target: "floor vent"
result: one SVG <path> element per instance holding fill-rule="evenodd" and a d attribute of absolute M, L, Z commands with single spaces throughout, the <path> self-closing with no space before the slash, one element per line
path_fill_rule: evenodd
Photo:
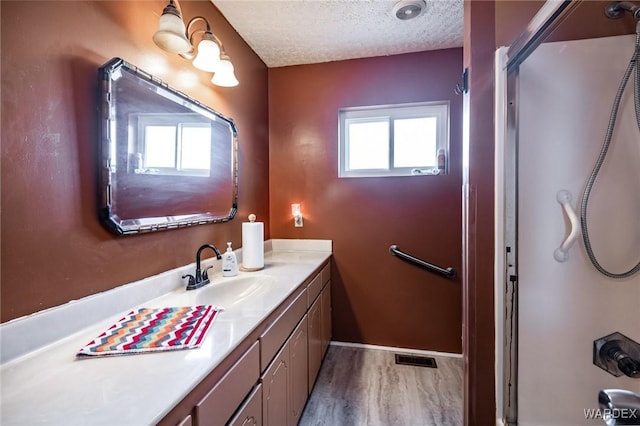
<path fill-rule="evenodd" d="M 437 368 L 436 359 L 431 357 L 417 356 L 407 355 L 395 354 L 395 363 L 401 365 L 407 365 L 425 367 L 433 368 Z"/>

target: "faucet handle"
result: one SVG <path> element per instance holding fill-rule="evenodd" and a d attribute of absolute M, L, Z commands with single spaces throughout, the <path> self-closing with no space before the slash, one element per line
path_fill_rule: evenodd
<path fill-rule="evenodd" d="M 195 278 L 193 275 L 189 274 L 184 274 L 186 275 L 182 275 L 182 277 L 183 279 L 189 277 L 187 286 L 190 287 L 195 285 Z"/>
<path fill-rule="evenodd" d="M 208 270 L 213 268 L 213 266 L 208 266 L 210 267 L 206 267 L 202 273 L 202 277 L 203 281 L 205 281 L 209 279 L 208 276 L 207 270 L 208 272 Z"/>

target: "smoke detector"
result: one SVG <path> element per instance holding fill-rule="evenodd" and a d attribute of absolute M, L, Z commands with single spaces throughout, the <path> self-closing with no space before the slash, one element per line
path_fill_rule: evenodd
<path fill-rule="evenodd" d="M 403 20 L 407 20 L 415 18 L 422 14 L 426 7 L 426 2 L 423 0 L 400 0 L 393 8 L 393 13 L 398 19 Z"/>

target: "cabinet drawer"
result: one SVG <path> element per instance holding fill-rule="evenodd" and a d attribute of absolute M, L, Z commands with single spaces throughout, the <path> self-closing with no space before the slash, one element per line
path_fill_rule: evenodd
<path fill-rule="evenodd" d="M 331 262 L 330 262 L 322 269 L 320 274 L 322 278 L 322 286 L 323 286 L 330 280 L 331 276 Z"/>
<path fill-rule="evenodd" d="M 260 371 L 264 371 L 267 367 L 280 348 L 294 329 L 294 328 L 305 313 L 307 309 L 307 295 L 306 288 L 300 292 L 296 298 L 259 338 L 260 344 Z"/>
<path fill-rule="evenodd" d="M 196 423 L 199 426 L 204 426 L 225 425 L 238 406 L 240 405 L 259 378 L 259 346 L 257 341 L 195 407 Z"/>
<path fill-rule="evenodd" d="M 307 307 L 310 307 L 313 303 L 318 295 L 319 295 L 322 288 L 323 287 L 321 274 L 319 273 L 309 284 L 307 287 Z"/>
<path fill-rule="evenodd" d="M 263 422 L 262 421 L 262 385 L 258 384 L 254 390 L 234 417 L 228 424 L 230 426 L 261 426 Z"/>

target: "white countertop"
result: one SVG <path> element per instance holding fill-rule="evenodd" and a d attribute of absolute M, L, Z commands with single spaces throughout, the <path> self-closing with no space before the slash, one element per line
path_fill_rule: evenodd
<path fill-rule="evenodd" d="M 222 278 L 217 265 L 211 284 L 200 289 L 187 292 L 179 281 L 177 289 L 143 303 L 137 303 L 100 320 L 52 343 L 23 354 L 2 364 L 0 371 L 1 389 L 0 424 L 5 425 L 136 425 L 157 423 L 174 407 L 274 310 L 320 266 L 331 256 L 330 244 L 295 245 L 295 241 L 274 240 L 273 251 L 265 252 L 265 269 L 255 272 L 241 272 L 237 278 Z M 268 291 L 260 290 L 260 295 L 228 306 L 216 317 L 201 347 L 196 349 L 100 358 L 76 359 L 77 351 L 117 321 L 124 314 L 136 306 L 155 307 L 184 306 L 202 304 L 202 295 L 207 288 L 245 277 L 272 276 Z M 61 309 L 77 309 L 82 300 L 73 305 L 54 308 L 42 316 L 27 317 L 9 323 L 10 333 L 0 328 L 3 346 L 8 344 L 26 320 L 31 328 L 51 327 L 52 322 L 46 319 Z M 92 297 L 86 303 L 98 303 L 110 295 Z M 126 296 L 127 290 L 118 289 L 118 299 Z M 67 314 L 67 321 L 74 319 Z"/>

